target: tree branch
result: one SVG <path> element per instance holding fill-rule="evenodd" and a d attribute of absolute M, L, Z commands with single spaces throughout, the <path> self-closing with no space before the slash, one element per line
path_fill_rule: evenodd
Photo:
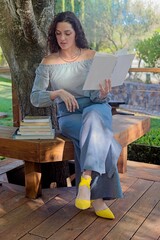
<path fill-rule="evenodd" d="M 15 19 L 17 19 L 17 16 L 15 4 L 13 0 L 1 0 L 0 7 L 0 34 L 4 34 L 8 31 L 9 31 L 10 28 L 13 28 L 13 24 Z M 7 25 L 7 29 L 6 27 Z"/>
<path fill-rule="evenodd" d="M 40 33 L 38 28 L 33 9 L 32 1 L 30 0 L 17 0 L 16 2 L 17 8 L 17 12 L 20 18 L 21 24 L 24 34 L 25 37 L 27 41 L 34 43 L 38 43 L 41 39 Z"/>
<path fill-rule="evenodd" d="M 44 9 L 48 7 L 50 3 L 50 1 L 46 0 L 32 0 L 33 10 L 34 10 L 35 18 L 38 19 L 40 18 L 42 13 Z"/>

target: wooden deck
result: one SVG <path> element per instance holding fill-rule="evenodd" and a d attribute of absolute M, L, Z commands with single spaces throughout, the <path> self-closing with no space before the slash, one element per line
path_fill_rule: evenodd
<path fill-rule="evenodd" d="M 0 239 L 5 240 L 15 240 L 19 239 L 24 240 L 42 240 L 46 239 L 53 240 L 102 240 L 130 240 L 160 240 L 160 166 L 128 161 L 128 166 L 127 173 L 123 174 L 120 174 L 121 182 L 125 198 L 112 201 L 107 201 L 107 203 L 116 216 L 115 220 L 107 220 L 96 217 L 92 209 L 81 211 L 75 208 L 74 204 L 75 192 L 75 187 L 67 188 L 44 189 L 42 197 L 35 200 L 28 199 L 24 197 L 25 193 L 24 187 L 22 187 L 3 182 L 0 188 L 0 213 L 1 217 L 0 222 Z M 2 169 L 6 169 L 4 165 Z"/>

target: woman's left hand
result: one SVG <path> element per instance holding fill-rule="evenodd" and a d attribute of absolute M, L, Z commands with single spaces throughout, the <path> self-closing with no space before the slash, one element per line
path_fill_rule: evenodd
<path fill-rule="evenodd" d="M 103 84 L 99 84 L 100 89 L 100 93 L 99 97 L 102 99 L 106 97 L 107 95 L 111 90 L 111 80 L 110 79 L 106 79 L 105 82 L 104 86 L 101 85 Z"/>

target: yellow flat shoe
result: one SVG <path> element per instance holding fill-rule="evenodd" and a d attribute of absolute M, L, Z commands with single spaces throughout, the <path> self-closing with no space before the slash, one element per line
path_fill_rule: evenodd
<path fill-rule="evenodd" d="M 115 217 L 111 210 L 109 208 L 105 208 L 107 209 L 96 211 L 95 210 L 96 215 L 103 218 L 111 219 L 115 219 Z"/>
<path fill-rule="evenodd" d="M 91 204 L 90 198 L 89 200 L 77 198 L 75 200 L 75 206 L 79 209 L 84 210 L 90 208 Z M 81 176 L 81 180 L 79 184 L 79 188 L 80 186 L 84 186 L 88 187 L 89 191 L 90 189 L 91 177 L 85 178 Z"/>

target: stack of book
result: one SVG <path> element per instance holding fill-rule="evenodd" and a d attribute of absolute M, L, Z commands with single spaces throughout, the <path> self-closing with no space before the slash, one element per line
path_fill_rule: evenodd
<path fill-rule="evenodd" d="M 18 139 L 53 139 L 55 136 L 55 131 L 56 130 L 52 129 L 52 125 L 51 118 L 48 116 L 27 116 L 22 120 L 24 121 L 21 121 L 19 129 L 17 129 L 17 130 L 13 136 L 13 138 Z"/>

